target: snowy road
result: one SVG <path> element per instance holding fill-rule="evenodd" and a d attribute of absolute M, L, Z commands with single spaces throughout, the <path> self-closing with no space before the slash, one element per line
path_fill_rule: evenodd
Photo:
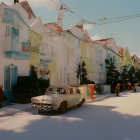
<path fill-rule="evenodd" d="M 89 103 L 80 108 L 73 109 L 62 115 L 52 113 L 44 115 L 38 115 L 35 111 L 27 112 L 22 111 L 5 117 L 0 117 L 0 140 L 58 140 L 140 140 L 140 93 L 130 93 L 132 94 L 127 94 L 120 97 L 114 97 L 106 99 L 100 102 Z"/>

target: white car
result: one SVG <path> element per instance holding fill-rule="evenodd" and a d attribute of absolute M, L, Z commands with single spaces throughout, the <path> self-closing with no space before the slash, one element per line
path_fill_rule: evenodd
<path fill-rule="evenodd" d="M 38 109 L 39 112 L 49 111 L 56 110 L 60 111 L 61 113 L 65 113 L 67 109 L 73 107 L 77 106 L 81 106 L 85 101 L 84 93 L 81 93 L 81 90 L 77 87 L 51 87 L 46 91 L 45 95 L 34 97 L 31 98 L 31 106 Z"/>

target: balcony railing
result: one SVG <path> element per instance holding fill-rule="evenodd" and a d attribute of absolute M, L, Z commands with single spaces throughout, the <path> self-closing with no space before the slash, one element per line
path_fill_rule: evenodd
<path fill-rule="evenodd" d="M 23 59 L 30 59 L 30 53 L 28 52 L 24 53 L 26 52 L 23 52 L 11 51 L 7 51 L 6 50 L 5 55 L 10 58 Z"/>
<path fill-rule="evenodd" d="M 42 52 L 40 52 L 40 56 L 46 56 L 46 53 Z"/>

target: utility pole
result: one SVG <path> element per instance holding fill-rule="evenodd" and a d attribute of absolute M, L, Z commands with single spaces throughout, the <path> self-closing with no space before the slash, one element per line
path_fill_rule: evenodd
<path fill-rule="evenodd" d="M 57 23 L 62 29 L 63 27 L 63 15 L 64 17 L 63 12 L 63 6 L 61 5 L 60 9 L 58 11 L 58 18 Z"/>

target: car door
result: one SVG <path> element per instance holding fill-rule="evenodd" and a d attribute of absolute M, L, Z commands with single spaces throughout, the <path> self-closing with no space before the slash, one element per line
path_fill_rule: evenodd
<path fill-rule="evenodd" d="M 81 101 L 81 94 L 79 89 L 76 89 L 75 98 L 75 105 L 78 105 Z"/>
<path fill-rule="evenodd" d="M 76 102 L 76 95 L 73 91 L 73 88 L 70 88 L 70 93 L 68 93 L 67 97 L 68 95 L 67 99 L 68 98 L 67 102 L 68 108 L 75 106 Z"/>

